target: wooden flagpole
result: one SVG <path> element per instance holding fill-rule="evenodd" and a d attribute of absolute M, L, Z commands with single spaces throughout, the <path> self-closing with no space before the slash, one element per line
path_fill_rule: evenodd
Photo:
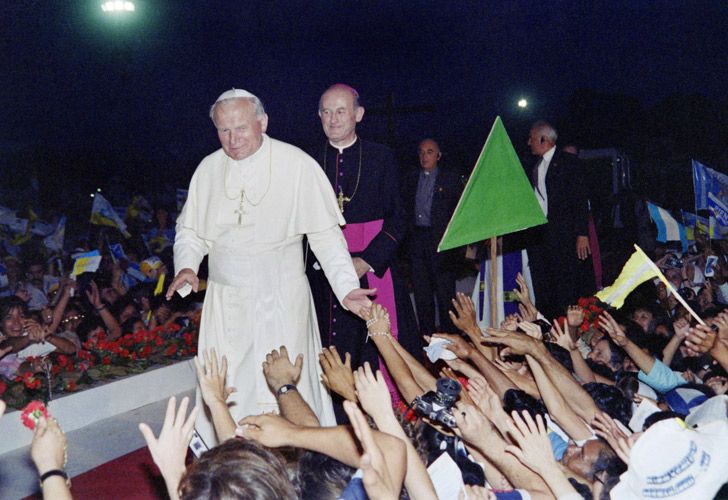
<path fill-rule="evenodd" d="M 498 318 L 497 314 L 498 310 L 497 297 L 498 271 L 497 260 L 497 236 L 492 236 L 490 239 L 490 263 L 491 269 L 490 292 L 490 326 L 493 328 L 497 328 L 498 323 Z"/>

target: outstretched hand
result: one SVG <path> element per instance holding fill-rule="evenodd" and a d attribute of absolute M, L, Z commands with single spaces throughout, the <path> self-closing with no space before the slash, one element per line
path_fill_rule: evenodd
<path fill-rule="evenodd" d="M 370 313 L 372 302 L 369 297 L 377 292 L 376 288 L 372 289 L 367 289 L 357 288 L 348 293 L 346 297 L 343 300 L 343 306 L 356 315 L 363 319 L 365 319 Z"/>
<path fill-rule="evenodd" d="M 184 397 L 181 402 L 178 411 L 176 411 L 176 399 L 174 396 L 169 399 L 163 425 L 157 439 L 147 423 L 140 423 L 139 428 L 146 442 L 155 463 L 164 477 L 167 488 L 171 498 L 177 498 L 177 491 L 180 480 L 185 470 L 185 459 L 188 447 L 191 440 L 198 408 L 194 407 L 187 418 L 185 417 L 189 403 L 189 397 Z"/>
<path fill-rule="evenodd" d="M 266 358 L 262 365 L 264 375 L 267 382 L 272 391 L 276 392 L 283 386 L 288 384 L 295 385 L 299 379 L 302 371 L 303 363 L 303 354 L 298 354 L 294 363 L 291 363 L 286 346 L 280 346 L 279 350 L 273 350 L 265 356 Z"/>
<path fill-rule="evenodd" d="M 351 355 L 347 351 L 343 362 L 335 346 L 332 345 L 328 348 L 323 348 L 319 356 L 319 362 L 323 370 L 322 379 L 326 387 L 333 392 L 348 400 L 357 401 L 357 397 L 354 386 L 354 377 L 351 365 Z"/>
<path fill-rule="evenodd" d="M 398 450 L 387 449 L 387 458 L 386 460 L 383 450 L 379 447 L 374 439 L 372 431 L 364 416 L 354 402 L 344 401 L 344 409 L 348 416 L 356 436 L 360 442 L 364 452 L 360 461 L 360 467 L 363 472 L 362 480 L 368 497 L 385 500 L 394 500 L 399 498 L 403 478 L 394 478 L 390 472 L 394 469 L 388 462 L 388 460 L 397 460 L 403 464 L 406 458 L 404 445 Z"/>
<path fill-rule="evenodd" d="M 452 299 L 452 305 L 455 311 L 450 310 L 448 313 L 453 324 L 460 330 L 466 333 L 477 332 L 480 336 L 480 330 L 476 320 L 476 316 L 474 303 L 470 297 L 460 292 L 458 292 L 455 299 Z"/>
<path fill-rule="evenodd" d="M 213 347 L 209 352 L 204 349 L 193 359 L 197 373 L 200 390 L 203 399 L 206 405 L 210 408 L 216 401 L 225 404 L 229 396 L 237 390 L 235 388 L 226 386 L 227 362 L 227 358 L 223 356 L 219 365 L 216 352 Z"/>
<path fill-rule="evenodd" d="M 624 347 L 628 343 L 628 339 L 623 329 L 607 311 L 604 311 L 598 319 L 600 327 L 605 331 L 614 342 L 614 343 L 620 347 Z"/>
<path fill-rule="evenodd" d="M 185 268 L 180 270 L 168 288 L 165 296 L 167 300 L 171 300 L 175 291 L 179 290 L 187 284 L 191 285 L 193 292 L 197 292 L 199 288 L 199 279 L 196 273 L 191 269 Z"/>

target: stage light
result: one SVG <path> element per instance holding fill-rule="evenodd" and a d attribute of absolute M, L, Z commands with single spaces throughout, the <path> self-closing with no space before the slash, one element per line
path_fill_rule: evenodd
<path fill-rule="evenodd" d="M 110 0 L 102 3 L 102 10 L 105 12 L 131 12 L 135 11 L 135 6 L 133 2 L 126 0 Z"/>
<path fill-rule="evenodd" d="M 518 99 L 517 105 L 519 108 L 524 109 L 528 106 L 528 101 L 525 99 L 520 99 L 519 101 Z"/>

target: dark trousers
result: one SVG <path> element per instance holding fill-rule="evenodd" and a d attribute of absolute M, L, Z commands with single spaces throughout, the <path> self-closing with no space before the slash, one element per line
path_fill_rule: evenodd
<path fill-rule="evenodd" d="M 448 332 L 456 331 L 447 312 L 451 309 L 451 301 L 455 296 L 455 272 L 451 269 L 446 254 L 438 254 L 436 250 L 438 242 L 433 236 L 431 228 L 416 227 L 412 234 L 410 242 L 411 278 L 413 285 L 417 318 L 421 335 L 430 335 L 436 331 L 436 308 L 439 315 L 439 331 Z M 435 302 L 435 296 L 437 300 L 437 309 Z"/>

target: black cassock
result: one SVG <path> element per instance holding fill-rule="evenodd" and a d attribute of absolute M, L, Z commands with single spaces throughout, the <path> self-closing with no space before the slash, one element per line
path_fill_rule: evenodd
<path fill-rule="evenodd" d="M 414 318 L 410 300 L 395 261 L 397 250 L 405 235 L 407 226 L 399 186 L 399 171 L 391 150 L 385 146 L 359 139 L 341 152 L 329 144 L 315 157 L 322 166 L 336 194 L 350 199 L 344 206 L 343 214 L 347 224 L 363 223 L 383 219 L 382 229 L 363 251 L 351 255 L 361 257 L 371 266 L 376 276 L 381 278 L 387 270 L 391 270 L 396 302 L 399 342 L 418 359 L 421 359 L 422 345 L 414 327 Z M 351 354 L 353 368 L 367 361 L 377 366 L 377 351 L 372 342 L 366 342 L 366 326 L 364 321 L 341 307 L 331 289 L 320 267 L 315 264 L 315 255 L 309 250 L 307 254 L 307 272 L 312 289 L 323 346 L 335 345 L 342 358 L 347 351 Z M 361 278 L 361 287 L 370 288 L 366 275 Z"/>

